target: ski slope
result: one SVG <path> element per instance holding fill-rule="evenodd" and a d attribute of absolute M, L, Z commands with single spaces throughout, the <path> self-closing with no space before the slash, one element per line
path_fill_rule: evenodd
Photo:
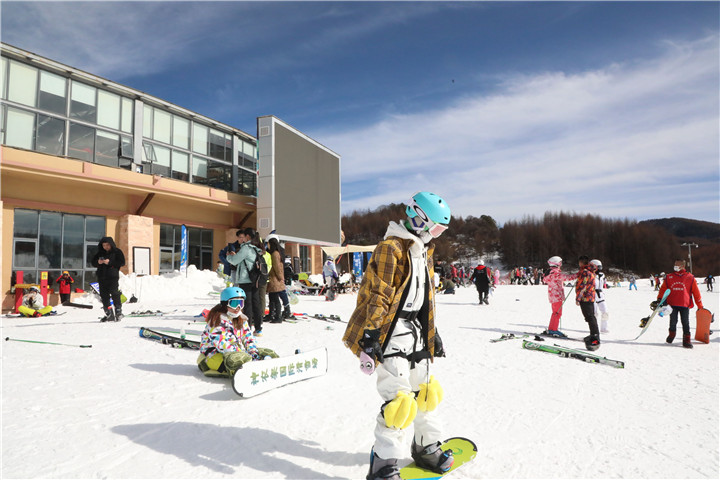
<path fill-rule="evenodd" d="M 375 417 L 381 402 L 374 388 L 375 378 L 361 374 L 358 361 L 341 343 L 344 325 L 314 319 L 293 324 L 267 324 L 258 342 L 282 354 L 324 346 L 329 350 L 328 374 L 243 400 L 233 392 L 229 380 L 205 378 L 195 365 L 196 351 L 177 349 L 138 337 L 139 327 L 185 329 L 188 334 L 199 333 L 204 325 L 192 317 L 218 300 L 207 293 L 222 286 L 214 272 L 189 269 L 187 278 L 179 274 L 120 279 L 125 295 L 136 294 L 140 302 L 125 305 L 125 313 L 149 309 L 173 312 L 174 317 L 126 317 L 121 323 L 99 323 L 99 301 L 92 310 L 56 307 L 69 313 L 56 318 L 2 318 L 2 337 L 93 345 L 89 348 L 2 341 L 2 478 L 219 478 L 360 479 L 366 475 Z M 718 334 L 713 334 L 709 346 L 695 342 L 694 350 L 682 349 L 680 340 L 666 345 L 667 317 L 655 319 L 646 334 L 634 343 L 640 319 L 650 313 L 648 305 L 657 295 L 642 279 L 636 292 L 623 287 L 606 289 L 611 330 L 596 353 L 626 362 L 623 370 L 521 349 L 521 340 L 489 343 L 505 332 L 536 332 L 546 328 L 550 313 L 545 286 L 499 286 L 486 306 L 479 306 L 474 288 L 459 288 L 456 295 L 437 295 L 437 327 L 449 356 L 435 361 L 431 370 L 446 391 L 440 407 L 446 435 L 472 438 L 478 446 L 478 458 L 453 474 L 452 478 L 718 478 L 719 382 Z M 343 294 L 333 303 L 319 297 L 301 296 L 293 312 L 336 314 L 347 320 L 355 307 L 355 294 Z M 561 327 L 571 337 L 583 338 L 588 332 L 578 307 L 568 300 Z M 705 307 L 718 313 L 718 293 L 706 293 L 701 285 Z M 571 348 L 583 348 L 580 342 L 556 341 Z"/>

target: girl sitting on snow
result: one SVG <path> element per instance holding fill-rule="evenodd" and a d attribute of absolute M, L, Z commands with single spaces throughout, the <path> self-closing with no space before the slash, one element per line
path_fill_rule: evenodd
<path fill-rule="evenodd" d="M 278 358 L 277 354 L 271 349 L 257 347 L 254 336 L 247 323 L 248 317 L 242 313 L 245 299 L 245 292 L 239 287 L 228 287 L 221 292 L 221 302 L 211 309 L 207 316 L 207 325 L 201 337 L 200 354 L 197 360 L 198 367 L 207 376 L 232 376 L 244 363 L 255 360 L 261 360 L 267 357 Z"/>
<path fill-rule="evenodd" d="M 28 289 L 28 293 L 23 296 L 22 305 L 18 307 L 17 311 L 25 317 L 37 317 L 49 314 L 52 310 L 52 306 L 44 306 L 43 299 L 39 289 L 34 286 Z"/>

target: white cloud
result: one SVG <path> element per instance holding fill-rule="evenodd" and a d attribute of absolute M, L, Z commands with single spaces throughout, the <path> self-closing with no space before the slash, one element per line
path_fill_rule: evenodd
<path fill-rule="evenodd" d="M 546 210 L 587 212 L 616 217 L 645 218 L 673 215 L 718 221 L 718 36 L 713 36 L 688 44 L 669 44 L 660 57 L 576 74 L 551 72 L 507 78 L 493 94 L 463 98 L 443 109 L 390 116 L 377 123 L 358 130 L 313 133 L 315 137 L 343 156 L 343 211 L 376 207 L 381 204 L 402 202 L 415 191 L 427 188 L 444 196 L 459 216 L 488 214 L 502 222 L 527 214 L 542 215 Z M 361 190 L 354 185 L 364 182 Z"/>

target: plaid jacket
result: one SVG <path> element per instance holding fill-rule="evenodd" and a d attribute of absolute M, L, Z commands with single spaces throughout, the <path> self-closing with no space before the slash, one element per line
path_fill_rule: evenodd
<path fill-rule="evenodd" d="M 361 339 L 365 329 L 381 329 L 380 342 L 384 349 L 396 323 L 401 299 L 409 281 L 410 261 L 409 249 L 414 240 L 390 236 L 378 244 L 374 251 L 362 280 L 358 294 L 356 308 L 351 317 L 343 337 L 343 343 L 358 357 L 362 351 L 357 342 Z M 434 272 L 432 255 L 434 248 L 431 244 L 427 252 L 427 266 L 429 273 L 427 333 L 425 340 L 432 358 L 434 354 L 435 329 L 434 324 Z"/>

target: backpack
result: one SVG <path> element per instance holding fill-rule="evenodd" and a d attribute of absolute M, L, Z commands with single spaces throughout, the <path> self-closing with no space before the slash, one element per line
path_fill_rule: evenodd
<path fill-rule="evenodd" d="M 269 272 L 267 264 L 263 255 L 259 250 L 256 250 L 256 254 L 255 259 L 251 266 L 248 269 L 249 278 L 251 283 L 257 287 L 263 286 L 267 283 Z"/>

